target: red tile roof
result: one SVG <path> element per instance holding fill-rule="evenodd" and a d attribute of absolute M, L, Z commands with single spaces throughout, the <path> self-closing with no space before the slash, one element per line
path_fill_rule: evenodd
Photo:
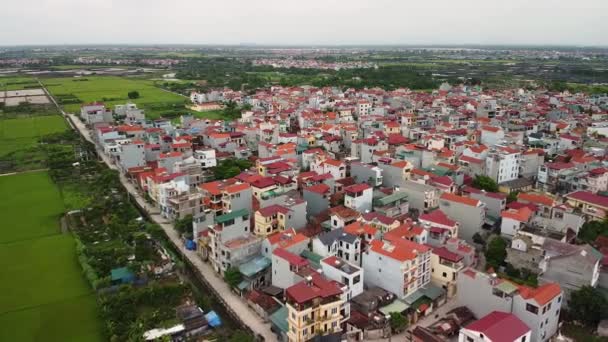
<path fill-rule="evenodd" d="M 301 257 L 282 248 L 276 248 L 273 252 L 273 254 L 289 262 L 290 264 L 291 265 L 303 267 L 309 264 L 307 260 Z"/>
<path fill-rule="evenodd" d="M 383 241 L 375 239 L 370 242 L 370 250 L 383 255 L 399 261 L 405 261 L 415 259 L 419 254 L 424 253 L 430 250 L 429 247 L 404 239 L 396 239 L 392 241 Z"/>
<path fill-rule="evenodd" d="M 576 191 L 565 196 L 566 198 L 584 202 L 604 208 L 608 209 L 608 197 L 604 196 L 597 195 L 590 192 L 584 191 Z"/>
<path fill-rule="evenodd" d="M 338 283 L 329 280 L 318 274 L 311 274 L 312 282 L 303 281 L 288 288 L 286 290 L 287 297 L 292 299 L 300 305 L 316 298 L 326 298 L 340 295 L 342 292 Z"/>
<path fill-rule="evenodd" d="M 260 209 L 257 211 L 264 217 L 269 217 L 279 213 L 281 213 L 285 214 L 289 212 L 289 209 L 279 205 L 274 204 Z"/>
<path fill-rule="evenodd" d="M 439 209 L 438 209 L 431 212 L 424 214 L 420 215 L 419 218 L 420 221 L 426 221 L 445 226 L 448 226 L 452 227 L 456 225 L 456 221 L 452 220 L 443 212 Z"/>
<path fill-rule="evenodd" d="M 328 185 L 324 184 L 318 184 L 305 188 L 305 190 L 312 192 L 314 192 L 320 194 L 324 194 L 328 192 L 330 188 L 329 187 Z"/>
<path fill-rule="evenodd" d="M 517 340 L 522 336 L 530 332 L 530 328 L 522 321 L 513 314 L 498 311 L 494 311 L 489 314 L 474 322 L 466 326 L 465 329 L 481 333 L 494 342 L 511 342 Z"/>
<path fill-rule="evenodd" d="M 440 198 L 441 199 L 459 203 L 470 206 L 478 206 L 479 202 L 478 200 L 449 193 L 443 193 Z"/>
<path fill-rule="evenodd" d="M 555 201 L 551 198 L 547 196 L 543 195 L 536 194 L 530 193 L 519 193 L 517 197 L 518 199 L 519 200 L 528 202 L 536 204 L 541 204 L 547 206 L 553 207 L 555 205 Z"/>
<path fill-rule="evenodd" d="M 534 212 L 527 207 L 525 206 L 519 209 L 509 209 L 501 212 L 501 217 L 504 218 L 508 218 L 521 222 L 528 222 L 533 213 Z"/>
<path fill-rule="evenodd" d="M 371 188 L 368 184 L 364 183 L 359 183 L 361 184 L 356 184 L 349 186 L 344 189 L 346 193 L 357 193 Z"/>
<path fill-rule="evenodd" d="M 555 283 L 548 283 L 535 288 L 522 285 L 518 286 L 519 294 L 525 299 L 532 299 L 541 306 L 543 306 L 561 294 L 561 288 L 559 284 Z"/>

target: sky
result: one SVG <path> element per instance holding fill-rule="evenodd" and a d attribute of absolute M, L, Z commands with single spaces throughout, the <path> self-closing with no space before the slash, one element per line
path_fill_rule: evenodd
<path fill-rule="evenodd" d="M 565 45 L 608 46 L 608 0 L 319 0 L 18 0 L 3 0 L 0 9 L 0 45 L 109 44 L 238 44 L 244 43 L 278 45 L 355 45 L 359 44 L 450 45 L 471 44 L 494 45 Z"/>

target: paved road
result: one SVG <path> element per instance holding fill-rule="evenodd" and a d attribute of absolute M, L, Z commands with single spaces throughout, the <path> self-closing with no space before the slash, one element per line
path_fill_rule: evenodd
<path fill-rule="evenodd" d="M 265 341 L 277 341 L 276 335 L 271 331 L 269 323 L 265 323 L 257 313 L 250 308 L 242 298 L 235 294 L 224 281 L 224 280 L 217 275 L 209 264 L 205 263 L 195 252 L 186 249 L 178 234 L 173 227 L 172 223 L 168 221 L 160 215 L 157 209 L 148 205 L 145 200 L 123 174 L 119 172 L 121 182 L 127 190 L 136 200 L 141 207 L 146 209 L 153 221 L 159 225 L 166 233 L 172 242 L 188 259 L 197 269 L 207 282 L 222 298 L 232 311 L 236 313 L 244 324 L 248 326 L 255 333 L 263 337 Z M 118 169 L 93 140 L 90 131 L 77 115 L 65 113 L 61 108 L 42 83 L 38 81 L 41 87 L 65 118 L 69 117 L 72 120 L 67 120 L 71 127 L 79 131 L 89 141 L 95 145 L 99 155 L 109 168 L 116 170 Z"/>
<path fill-rule="evenodd" d="M 277 340 L 276 336 L 270 329 L 270 324 L 263 321 L 246 303 L 243 299 L 234 293 L 224 281 L 214 271 L 211 266 L 203 261 L 195 252 L 186 249 L 178 234 L 171 223 L 158 214 L 158 210 L 148 205 L 144 199 L 121 172 L 120 180 L 130 194 L 134 197 L 141 207 L 146 209 L 155 223 L 159 224 L 173 243 L 189 260 L 198 270 L 207 281 L 214 289 L 247 326 L 257 334 L 262 336 L 267 341 L 273 341 Z M 63 113 L 70 117 L 75 126 L 87 140 L 94 143 L 89 130 L 76 115 Z M 109 157 L 102 152 L 96 144 L 96 146 L 99 154 L 107 165 L 112 169 L 118 170 Z"/>

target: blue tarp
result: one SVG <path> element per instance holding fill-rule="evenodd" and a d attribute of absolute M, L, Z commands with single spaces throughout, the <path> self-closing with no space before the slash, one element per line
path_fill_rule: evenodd
<path fill-rule="evenodd" d="M 192 240 L 186 240 L 186 245 L 185 243 L 186 249 L 191 250 L 196 250 L 196 243 Z"/>
<path fill-rule="evenodd" d="M 205 318 L 207 321 L 209 326 L 214 327 L 222 326 L 221 325 L 222 323 L 220 317 L 214 312 L 216 311 L 211 311 L 206 314 L 205 313 Z"/>

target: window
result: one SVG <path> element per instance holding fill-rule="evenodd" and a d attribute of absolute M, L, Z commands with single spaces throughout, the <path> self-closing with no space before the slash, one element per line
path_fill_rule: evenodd
<path fill-rule="evenodd" d="M 307 335 L 308 334 L 308 330 L 309 329 L 305 328 L 303 330 L 303 335 Z"/>
<path fill-rule="evenodd" d="M 467 337 L 466 341 L 469 342 L 474 342 L 474 339 L 470 337 Z"/>
<path fill-rule="evenodd" d="M 447 278 L 447 273 L 445 272 L 443 272 L 442 275 L 444 278 Z"/>
<path fill-rule="evenodd" d="M 337 314 L 338 310 L 337 308 L 332 308 L 331 313 L 333 315 Z"/>
<path fill-rule="evenodd" d="M 526 342 L 526 340 L 527 336 L 525 335 L 524 335 L 521 340 L 521 342 Z"/>
<path fill-rule="evenodd" d="M 526 304 L 526 309 L 527 311 L 532 313 L 534 314 L 538 314 L 538 307 L 531 304 Z"/>
<path fill-rule="evenodd" d="M 360 275 L 358 275 L 354 277 L 353 280 L 353 284 L 358 284 L 360 281 Z"/>

